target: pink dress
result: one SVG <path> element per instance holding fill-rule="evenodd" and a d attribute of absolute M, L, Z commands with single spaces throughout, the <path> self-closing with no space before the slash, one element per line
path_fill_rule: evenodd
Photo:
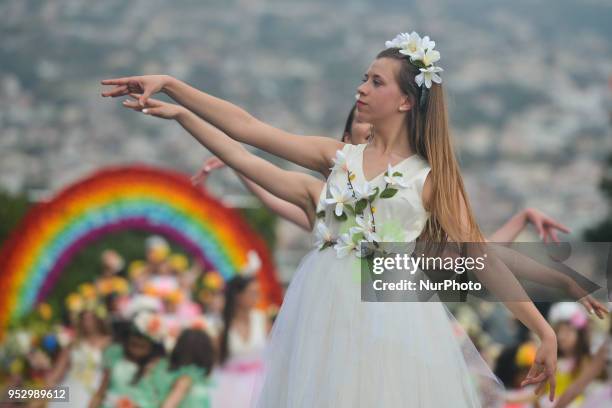
<path fill-rule="evenodd" d="M 267 333 L 266 329 L 267 325 L 266 316 L 263 312 L 253 309 L 250 313 L 250 324 L 249 337 L 245 340 L 233 329 L 229 330 L 228 338 L 230 357 L 222 367 L 214 370 L 212 374 L 212 380 L 214 388 L 212 392 L 212 408 L 244 408 L 249 407 L 256 380 L 260 374 L 263 367 L 262 354 L 266 344 Z"/>

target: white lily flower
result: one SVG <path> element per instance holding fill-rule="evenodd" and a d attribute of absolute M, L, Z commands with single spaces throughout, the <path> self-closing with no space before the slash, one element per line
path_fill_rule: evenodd
<path fill-rule="evenodd" d="M 416 58 L 423 53 L 424 53 L 423 42 L 419 35 L 415 32 L 412 32 L 406 40 L 405 37 L 402 43 L 401 41 L 400 48 L 401 48 L 399 52 L 412 58 Z"/>
<path fill-rule="evenodd" d="M 425 36 L 422 38 L 422 42 L 421 44 L 423 49 L 429 50 L 433 50 L 435 46 L 436 43 L 434 41 L 430 40 L 429 36 Z"/>
<path fill-rule="evenodd" d="M 334 248 L 336 251 L 338 258 L 342 258 L 349 254 L 351 251 L 356 249 L 357 245 L 353 241 L 352 234 L 348 233 L 344 233 L 339 236 Z"/>
<path fill-rule="evenodd" d="M 336 157 L 331 160 L 333 160 L 334 166 L 330 168 L 331 172 L 336 170 L 344 172 L 348 172 L 347 158 L 345 154 L 342 150 L 337 150 L 336 153 Z"/>
<path fill-rule="evenodd" d="M 410 34 L 406 33 L 399 33 L 393 40 L 385 42 L 385 47 L 388 48 L 402 48 L 402 44 L 408 43 L 410 38 Z"/>
<path fill-rule="evenodd" d="M 388 169 L 386 175 L 385 173 L 384 181 L 390 185 L 392 187 L 398 187 L 405 188 L 409 187 L 409 185 L 403 178 L 403 176 L 395 176 L 393 175 L 395 172 L 391 164 L 388 164 Z"/>
<path fill-rule="evenodd" d="M 432 66 L 427 68 L 420 68 L 421 73 L 415 77 L 415 81 L 418 86 L 421 86 L 424 82 L 427 88 L 430 88 L 432 85 L 432 81 L 439 84 L 442 82 L 441 77 L 436 73 L 444 71 L 441 67 Z"/>
<path fill-rule="evenodd" d="M 366 220 L 362 217 L 357 217 L 356 220 L 357 226 L 351 227 L 349 231 L 352 236 L 359 233 L 363 233 L 365 240 L 372 242 L 374 241 L 379 242 L 381 239 L 378 234 L 374 231 L 374 227 L 371 220 Z"/>
<path fill-rule="evenodd" d="M 439 51 L 433 50 L 427 50 L 423 55 L 421 59 L 423 63 L 426 67 L 429 67 L 435 63 L 440 60 L 440 55 Z"/>
<path fill-rule="evenodd" d="M 326 198 L 325 200 L 326 204 L 335 204 L 335 212 L 336 216 L 341 216 L 344 211 L 344 205 L 349 204 L 354 200 L 351 194 L 346 188 L 342 190 L 335 184 L 331 186 L 330 191 L 333 198 Z"/>
<path fill-rule="evenodd" d="M 333 241 L 332 235 L 328 227 L 323 221 L 319 221 L 316 226 L 315 231 L 316 236 L 315 246 L 320 250 L 325 244 L 325 243 Z"/>
<path fill-rule="evenodd" d="M 358 201 L 364 198 L 368 199 L 370 195 L 374 194 L 374 189 L 373 189 L 371 184 L 366 180 L 361 183 L 355 183 L 353 186 L 355 192 L 356 198 L 357 202 Z"/>

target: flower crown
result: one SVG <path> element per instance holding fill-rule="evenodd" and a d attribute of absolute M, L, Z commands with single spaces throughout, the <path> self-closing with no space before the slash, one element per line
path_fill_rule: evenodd
<path fill-rule="evenodd" d="M 416 85 L 422 88 L 420 104 L 421 109 L 425 106 L 428 91 L 434 82 L 440 84 L 442 83 L 442 78 L 437 74 L 444 69 L 433 64 L 440 60 L 440 51 L 434 50 L 435 42 L 430 40 L 429 36 L 424 36 L 422 39 L 419 34 L 413 31 L 412 33 L 399 33 L 393 40 L 384 42 L 387 49 L 392 48 L 398 48 L 400 53 L 409 57 L 409 62 L 421 71 L 415 78 Z"/>

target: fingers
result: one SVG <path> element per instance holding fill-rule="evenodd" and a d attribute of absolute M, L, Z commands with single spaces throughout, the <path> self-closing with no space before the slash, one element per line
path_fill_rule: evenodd
<path fill-rule="evenodd" d="M 521 384 L 521 386 L 527 385 L 530 384 L 538 383 L 544 381 L 547 377 L 547 375 L 544 371 L 536 376 L 531 378 L 525 378 Z"/>
<path fill-rule="evenodd" d="M 550 222 L 552 226 L 553 227 L 561 231 L 566 233 L 570 233 L 572 231 L 568 227 L 558 222 L 551 220 Z"/>
<path fill-rule="evenodd" d="M 122 85 L 127 84 L 128 81 L 129 83 L 130 77 L 121 77 L 123 78 L 118 78 L 108 79 L 102 80 L 101 83 L 103 85 Z"/>
<path fill-rule="evenodd" d="M 141 99 L 143 95 L 135 93 L 130 93 L 129 95 L 137 101 L 140 106 L 145 107 L 147 106 L 152 107 L 157 107 L 162 106 L 162 101 L 157 100 L 153 98 L 148 98 L 145 104 L 145 105 L 140 104 Z"/>
<path fill-rule="evenodd" d="M 559 243 L 560 241 L 555 230 L 550 228 L 549 233 L 551 237 L 554 242 Z"/>
<path fill-rule="evenodd" d="M 115 97 L 124 95 L 128 93 L 128 90 L 127 85 L 119 85 L 109 91 L 104 92 L 103 91 L 101 95 L 104 97 Z"/>
<path fill-rule="evenodd" d="M 127 108 L 133 109 L 137 111 L 141 111 L 142 109 L 142 107 L 135 101 L 131 101 L 126 99 L 126 100 L 122 102 L 123 106 L 124 106 Z"/>
<path fill-rule="evenodd" d="M 604 319 L 606 314 L 610 313 L 609 312 L 605 306 L 596 301 L 592 302 L 594 303 L 593 307 L 595 311 L 595 313 L 600 319 Z"/>
<path fill-rule="evenodd" d="M 141 106 L 145 106 L 148 100 L 151 95 L 151 90 L 145 88 L 143 93 L 139 99 L 139 102 Z"/>
<path fill-rule="evenodd" d="M 556 379 L 554 373 L 554 372 L 550 375 L 549 384 L 550 382 L 549 400 L 552 402 L 554 399 L 556 387 Z"/>
<path fill-rule="evenodd" d="M 142 109 L 142 113 L 149 115 L 156 116 L 161 115 L 161 113 L 162 113 L 160 108 L 155 108 L 147 107 L 149 108 L 144 108 Z"/>
<path fill-rule="evenodd" d="M 137 111 L 141 111 L 143 108 L 139 105 L 137 101 L 128 100 L 124 100 L 122 103 L 125 107 L 133 109 Z"/>

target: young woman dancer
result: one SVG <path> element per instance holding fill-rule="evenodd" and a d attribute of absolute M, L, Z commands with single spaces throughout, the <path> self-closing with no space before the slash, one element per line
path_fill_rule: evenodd
<path fill-rule="evenodd" d="M 276 195 L 303 208 L 313 222 L 321 185 L 312 183 L 309 176 L 296 174 L 289 183 L 287 173 L 260 159 L 247 159 L 245 154 L 237 154 L 220 132 L 199 120 L 192 111 L 233 137 L 322 173 L 333 163 L 333 169 L 327 180 L 324 217 L 317 225 L 318 246 L 303 258 L 288 290 L 271 334 L 266 373 L 258 403 L 262 407 L 332 406 L 337 407 L 371 406 L 396 407 L 414 400 L 414 405 L 428 407 L 446 406 L 469 407 L 480 406 L 475 388 L 471 382 L 443 305 L 439 303 L 370 303 L 361 301 L 360 284 L 353 279 L 360 262 L 355 258 L 358 241 L 412 241 L 418 237 L 437 242 L 485 242 L 474 219 L 452 149 L 443 92 L 434 62 L 439 58 L 432 41 L 414 34 L 399 36 L 373 61 L 359 89 L 358 117 L 374 126 L 374 138 L 371 144 L 354 146 L 323 137 L 302 137 L 284 132 L 259 121 L 238 107 L 164 76 L 133 77 L 102 81 L 117 87 L 104 96 L 119 96 L 134 92 L 142 93 L 138 104 L 127 102 L 128 107 L 143 109 L 143 113 L 175 119 L 229 165 L 244 173 Z M 551 384 L 550 399 L 554 394 L 554 374 L 556 363 L 556 341 L 554 332 L 530 301 L 505 301 L 506 306 L 541 339 L 534 365 L 523 383 Z M 151 95 L 163 90 L 185 108 L 148 99 Z M 503 284 L 497 277 L 483 282 L 500 295 Z M 366 202 L 362 212 L 355 206 L 357 202 Z M 496 263 L 496 273 L 504 270 L 503 264 Z"/>

